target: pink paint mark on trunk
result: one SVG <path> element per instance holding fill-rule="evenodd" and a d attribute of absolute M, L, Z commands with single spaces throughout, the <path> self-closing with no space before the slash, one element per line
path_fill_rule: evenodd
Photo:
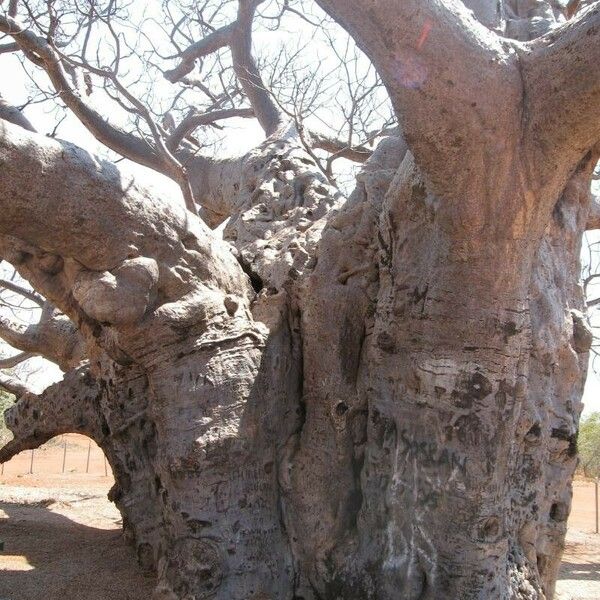
<path fill-rule="evenodd" d="M 422 31 L 417 43 L 416 48 L 419 51 L 427 39 L 432 27 L 432 24 L 430 20 L 426 20 L 423 26 Z"/>

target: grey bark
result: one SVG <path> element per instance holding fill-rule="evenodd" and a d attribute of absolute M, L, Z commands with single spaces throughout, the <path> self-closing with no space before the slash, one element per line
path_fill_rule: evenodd
<path fill-rule="evenodd" d="M 356 37 L 386 81 L 405 135 L 385 139 L 362 168 L 353 194 L 346 200 L 320 174 L 292 128 L 279 131 L 246 156 L 217 164 L 198 157 L 187 169 L 211 225 L 229 217 L 223 242 L 197 217 L 72 145 L 42 138 L 7 123 L 0 131 L 0 253 L 76 326 L 83 349 L 74 355 L 82 364 L 38 397 L 25 390 L 7 416 L 16 438 L 0 451 L 0 461 L 65 431 L 80 431 L 99 441 L 113 467 L 116 483 L 112 493 L 143 566 L 158 573 L 156 599 L 378 599 L 551 599 L 564 538 L 576 458 L 575 440 L 590 339 L 585 323 L 578 257 L 582 232 L 596 217 L 589 190 L 598 132 L 581 124 L 595 113 L 600 77 L 582 73 L 571 95 L 586 115 L 568 109 L 544 131 L 534 125 L 553 104 L 541 77 L 568 59 L 556 50 L 562 39 L 582 61 L 594 61 L 600 48 L 596 27 L 598 4 L 562 28 L 524 46 L 493 35 L 458 2 L 407 2 L 401 19 L 395 1 L 322 0 L 321 4 Z M 511 16 L 482 2 L 470 2 L 476 17 L 504 34 Z M 437 36 L 415 53 L 414 36 L 426 18 Z M 546 14 L 546 29 L 563 19 L 554 8 Z"/>

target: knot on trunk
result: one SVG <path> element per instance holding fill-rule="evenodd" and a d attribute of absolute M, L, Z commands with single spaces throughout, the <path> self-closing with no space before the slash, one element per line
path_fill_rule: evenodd
<path fill-rule="evenodd" d="M 87 315 L 100 322 L 115 325 L 125 325 L 135 323 L 142 318 L 151 302 L 158 280 L 159 270 L 155 260 L 144 257 L 140 257 L 124 261 L 121 265 L 112 271 L 97 272 L 93 271 L 81 271 L 76 277 L 73 287 L 73 295 Z"/>
<path fill-rule="evenodd" d="M 575 351 L 580 354 L 585 353 L 589 351 L 593 341 L 593 333 L 588 323 L 584 314 L 577 310 L 570 310 L 573 323 L 573 339 L 572 344 Z"/>

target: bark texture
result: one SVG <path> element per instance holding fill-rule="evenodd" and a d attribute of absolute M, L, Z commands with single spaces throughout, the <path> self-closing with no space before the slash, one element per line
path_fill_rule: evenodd
<path fill-rule="evenodd" d="M 0 251 L 52 304 L 47 336 L 2 325 L 21 350 L 42 353 L 71 369 L 63 381 L 37 396 L 24 389 L 6 416 L 16 438 L 0 451 L 0 461 L 66 431 L 80 431 L 96 440 L 106 452 L 117 481 L 111 493 L 144 568 L 157 571 L 156 599 L 281 600 L 552 599 L 570 505 L 580 401 L 591 337 L 585 323 L 578 257 L 582 233 L 593 220 L 589 181 L 597 156 L 592 150 L 595 124 L 584 129 L 582 115 L 567 108 L 544 129 L 536 125 L 551 104 L 543 77 L 563 68 L 556 45 L 564 42 L 579 57 L 582 34 L 588 40 L 586 64 L 599 56 L 598 2 L 566 25 L 561 11 L 547 3 L 406 1 L 401 9 L 392 0 L 323 0 L 319 3 L 355 36 L 384 78 L 404 133 L 384 138 L 359 174 L 354 192 L 345 200 L 320 172 L 295 131 L 265 111 L 270 137 L 246 156 L 218 163 L 197 157 L 187 165 L 191 184 L 211 226 L 229 218 L 222 241 L 196 216 L 72 145 L 50 140 L 1 121 Z M 600 89 L 600 76 L 581 74 L 573 93 L 589 119 Z"/>

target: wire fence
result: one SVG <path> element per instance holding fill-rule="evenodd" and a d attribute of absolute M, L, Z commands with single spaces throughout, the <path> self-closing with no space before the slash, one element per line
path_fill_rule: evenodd
<path fill-rule="evenodd" d="M 599 533 L 600 500 L 599 493 L 599 484 L 598 480 L 575 480 L 573 483 L 573 501 L 568 523 L 569 527 L 575 529 L 588 533 Z"/>
<path fill-rule="evenodd" d="M 24 451 L 0 467 L 0 482 L 31 475 L 42 477 L 67 476 L 71 480 L 77 477 L 98 477 L 112 479 L 112 471 L 101 448 L 93 441 L 83 435 L 69 434 L 54 439 L 37 449 Z M 573 484 L 573 501 L 568 523 L 569 527 L 588 533 L 599 533 L 600 507 L 599 480 L 575 480 Z"/>
<path fill-rule="evenodd" d="M 37 449 L 22 452 L 0 467 L 0 477 L 17 477 L 27 475 L 91 475 L 105 477 L 112 477 L 111 469 L 102 450 L 95 442 L 88 438 L 74 434 L 69 434 L 54 439 Z"/>

